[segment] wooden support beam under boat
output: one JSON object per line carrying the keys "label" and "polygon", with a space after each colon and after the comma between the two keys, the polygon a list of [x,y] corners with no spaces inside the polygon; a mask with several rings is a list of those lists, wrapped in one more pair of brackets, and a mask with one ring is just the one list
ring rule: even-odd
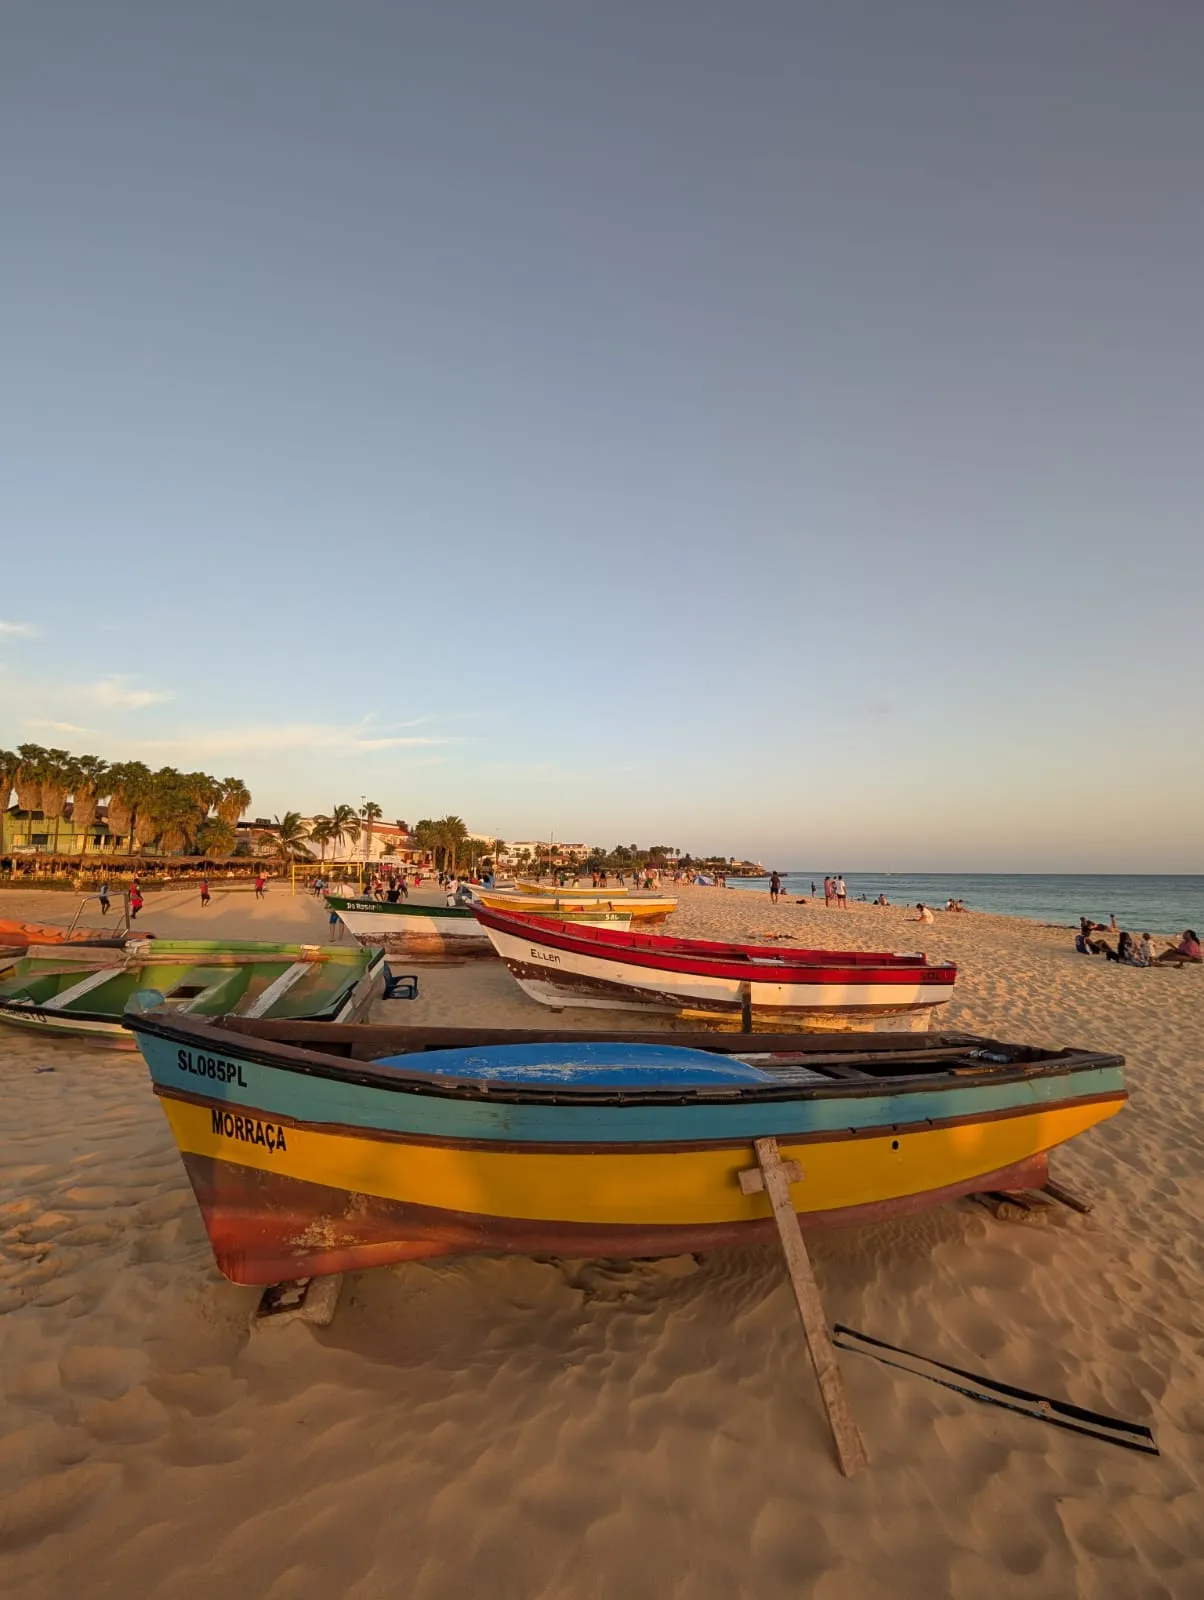
{"label": "wooden support beam under boat", "polygon": [[836,1353],[829,1334],[818,1285],[789,1192],[790,1181],[800,1181],[803,1175],[798,1161],[782,1161],[776,1137],[763,1137],[754,1141],[759,1169],[746,1169],[739,1174],[741,1187],[745,1193],[752,1192],[745,1181],[757,1176],[771,1203],[810,1357],[813,1364],[842,1473],[848,1477],[867,1464],[865,1448],[850,1407]]}

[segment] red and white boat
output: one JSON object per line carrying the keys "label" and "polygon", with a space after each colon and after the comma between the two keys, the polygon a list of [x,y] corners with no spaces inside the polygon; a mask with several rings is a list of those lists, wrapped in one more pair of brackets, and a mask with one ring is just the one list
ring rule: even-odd
{"label": "red and white boat", "polygon": [[504,913],[479,905],[472,910],[514,977],[527,994],[546,1005],[667,1012],[678,1015],[750,1015],[759,1021],[818,1028],[873,1028],[880,1019],[891,1019],[890,1026],[926,1030],[934,1008],[951,999],[957,970],[953,963],[929,963],[925,954],[813,950],[680,939],[566,923],[517,913]]}

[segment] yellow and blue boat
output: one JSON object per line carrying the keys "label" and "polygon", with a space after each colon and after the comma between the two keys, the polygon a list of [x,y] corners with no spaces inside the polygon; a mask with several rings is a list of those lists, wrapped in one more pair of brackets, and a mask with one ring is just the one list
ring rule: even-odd
{"label": "yellow and blue boat", "polygon": [[1043,1186],[1049,1150],[1118,1112],[1125,1099],[1121,1056],[1071,1050],[1050,1051],[960,1036],[659,1034],[628,1036],[405,1028],[180,1016],[148,996],[126,1011],[185,1164],[221,1271],[236,1283],[259,1284],[465,1252],[623,1256],[667,1255],[768,1238],[774,1226],[765,1194],[744,1194],[738,1173],[755,1165],[753,1141],[771,1134],[804,1174],[790,1192],[804,1226],[872,1223],[975,1192]]}

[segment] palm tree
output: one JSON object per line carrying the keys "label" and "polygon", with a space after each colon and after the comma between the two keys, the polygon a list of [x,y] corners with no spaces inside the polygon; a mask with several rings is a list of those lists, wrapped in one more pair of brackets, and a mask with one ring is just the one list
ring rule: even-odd
{"label": "palm tree", "polygon": [[319,845],[321,852],[321,860],[324,864],[326,846],[332,841],[332,819],[328,816],[319,813],[311,820],[308,836],[310,841]]}
{"label": "palm tree", "polygon": [[354,843],[360,837],[360,823],[355,809],[349,805],[342,804],[334,807],[330,816],[331,828],[330,840],[336,849],[342,841],[347,840]]}
{"label": "palm tree", "polygon": [[457,851],[467,838],[467,827],[460,816],[449,814],[440,820],[437,826],[439,830],[441,842],[446,853],[444,862],[450,862],[449,870],[455,872]]}
{"label": "palm tree", "polygon": [[305,847],[305,842],[309,835],[300,814],[295,811],[287,811],[283,818],[276,816],[275,821],[275,835],[274,842],[276,852],[288,865],[300,858],[311,858],[310,853]]}
{"label": "palm tree", "polygon": [[109,793],[109,826],[114,835],[128,835],[128,853],[133,854],[137,845],[137,835],[143,822],[140,812],[150,799],[152,787],[152,775],[144,763],[136,762],[116,763],[110,770],[108,777]]}
{"label": "palm tree", "polygon": [[80,853],[81,861],[86,853],[88,831],[95,823],[100,794],[103,793],[109,769],[106,763],[98,757],[86,755],[76,759],[72,798],[72,823],[77,832],[81,834]]}
{"label": "palm tree", "polygon": [[7,812],[20,760],[19,756],[14,752],[0,749],[0,812]]}
{"label": "palm tree", "polygon": [[212,857],[229,855],[233,848],[237,838],[234,824],[219,816],[214,818],[209,818],[202,822],[196,832],[195,840],[198,852],[203,856]]}
{"label": "palm tree", "polygon": [[17,793],[18,807],[29,815],[32,822],[32,811],[41,810],[42,780],[44,775],[47,752],[43,747],[33,744],[23,744],[18,747],[19,760],[13,783]]}
{"label": "palm tree", "polygon": [[227,777],[218,785],[219,795],[216,801],[217,816],[223,821],[234,826],[252,803],[252,797],[244,782],[237,778]]}
{"label": "palm tree", "polygon": [[61,821],[68,795],[72,791],[77,774],[73,760],[68,751],[53,748],[45,751],[42,769],[41,809],[45,818],[54,822],[54,836],[51,848],[52,854],[57,855]]}
{"label": "palm tree", "polygon": [[437,850],[438,844],[436,824],[430,818],[424,818],[415,823],[411,831],[411,837],[416,847],[425,854],[431,856],[434,860]]}
{"label": "palm tree", "polygon": [[366,835],[366,846],[365,851],[366,859],[370,862],[372,858],[372,844],[374,824],[383,814],[382,808],[373,801],[367,801],[360,807],[360,816],[364,819]]}

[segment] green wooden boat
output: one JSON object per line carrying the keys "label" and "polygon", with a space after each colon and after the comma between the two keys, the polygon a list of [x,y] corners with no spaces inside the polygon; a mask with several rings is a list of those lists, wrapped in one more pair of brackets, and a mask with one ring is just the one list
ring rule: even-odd
{"label": "green wooden boat", "polygon": [[138,991],[157,991],[167,1009],[209,1020],[226,1015],[268,1019],[344,1022],[359,1020],[384,989],[385,959],[383,949],[243,942],[146,940],[118,950],[39,948],[0,963],[0,1022],[125,1049],[133,1048],[133,1038],[121,1024],[126,1005]]}

